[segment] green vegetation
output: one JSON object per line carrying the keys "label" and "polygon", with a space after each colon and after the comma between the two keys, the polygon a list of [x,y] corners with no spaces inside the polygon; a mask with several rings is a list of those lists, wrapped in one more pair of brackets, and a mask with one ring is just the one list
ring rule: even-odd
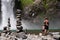
{"label": "green vegetation", "polygon": [[22,4],[23,9],[24,7],[29,5],[32,4],[33,4],[33,0],[20,0]]}
{"label": "green vegetation", "polygon": [[[35,4],[33,3],[34,2],[34,0],[20,0],[20,6],[19,7],[24,10],[25,7],[28,6],[31,9],[31,11],[33,11],[39,15],[40,15],[40,18],[44,18],[46,15],[48,18],[53,20],[53,18],[55,18],[56,17],[56,13],[58,12],[56,11],[57,7],[56,8],[57,0],[43,0],[39,4]],[[37,2],[38,3],[38,2]],[[33,4],[33,5],[32,5]],[[31,13],[32,13],[32,12]]]}
{"label": "green vegetation", "polygon": [[[57,0],[43,0],[42,3],[41,3],[44,9],[43,12],[45,15],[46,16],[50,18],[50,19],[54,19],[52,18],[54,17],[56,12],[56,8]],[[42,13],[41,12],[41,14],[42,14]],[[53,15],[53,16],[52,17],[52,15]]]}

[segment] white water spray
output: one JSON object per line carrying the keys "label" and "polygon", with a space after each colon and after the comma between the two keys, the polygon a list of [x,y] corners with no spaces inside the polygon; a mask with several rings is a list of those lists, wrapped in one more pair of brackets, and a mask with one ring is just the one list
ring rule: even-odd
{"label": "white water spray", "polygon": [[10,28],[13,29],[17,26],[15,26],[16,24],[13,13],[14,1],[15,0],[2,0],[2,9],[1,7],[2,13],[2,26],[0,27],[4,28],[2,27],[7,26],[9,16],[11,20],[11,22],[10,22],[12,27]]}

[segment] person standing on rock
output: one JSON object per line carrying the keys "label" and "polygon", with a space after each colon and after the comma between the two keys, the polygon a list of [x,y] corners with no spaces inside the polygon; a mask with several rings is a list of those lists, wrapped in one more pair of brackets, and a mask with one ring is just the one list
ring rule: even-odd
{"label": "person standing on rock", "polygon": [[46,35],[48,33],[49,27],[49,21],[47,17],[45,17],[43,29],[44,34]]}

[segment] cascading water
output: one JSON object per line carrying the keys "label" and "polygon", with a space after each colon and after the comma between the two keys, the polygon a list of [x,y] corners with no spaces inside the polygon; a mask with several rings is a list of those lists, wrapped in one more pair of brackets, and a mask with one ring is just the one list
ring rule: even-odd
{"label": "cascading water", "polygon": [[14,29],[16,25],[16,24],[13,13],[14,1],[15,0],[1,0],[2,4],[1,2],[2,8],[1,7],[2,13],[2,23],[1,27],[4,28],[2,27],[7,26],[8,20],[9,16],[11,20],[10,22],[12,27],[10,28],[13,29]]}

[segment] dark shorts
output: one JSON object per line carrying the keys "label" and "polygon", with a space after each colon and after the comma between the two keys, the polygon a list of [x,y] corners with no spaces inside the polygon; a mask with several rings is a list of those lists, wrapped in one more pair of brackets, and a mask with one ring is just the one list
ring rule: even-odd
{"label": "dark shorts", "polygon": [[49,30],[49,26],[45,25],[44,25],[46,30]]}
{"label": "dark shorts", "polygon": [[41,30],[44,32],[46,30]]}

